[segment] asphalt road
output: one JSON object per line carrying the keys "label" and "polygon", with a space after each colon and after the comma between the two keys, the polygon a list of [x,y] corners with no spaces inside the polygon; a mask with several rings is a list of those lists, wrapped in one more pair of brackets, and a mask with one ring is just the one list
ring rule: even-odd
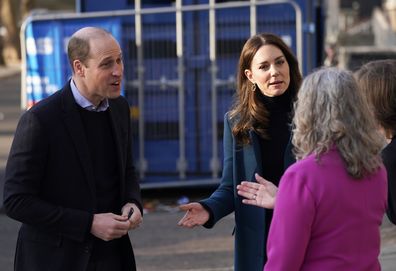
{"label": "asphalt road", "polygon": [[[130,232],[130,236],[134,249],[138,270],[144,271],[233,271],[233,240],[232,235],[233,225],[233,216],[227,217],[212,230],[207,230],[201,227],[191,230],[178,227],[177,222],[182,214],[178,212],[160,210],[152,213],[145,214],[143,224],[136,230]],[[0,270],[5,271],[13,271],[13,259],[19,223],[1,214],[0,217]]]}

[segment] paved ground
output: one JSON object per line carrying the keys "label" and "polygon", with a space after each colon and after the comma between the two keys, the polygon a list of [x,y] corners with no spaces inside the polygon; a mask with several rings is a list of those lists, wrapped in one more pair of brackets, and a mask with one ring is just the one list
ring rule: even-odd
{"label": "paved ground", "polygon": [[[143,226],[130,234],[135,251],[139,271],[232,271],[233,238],[231,234],[233,229],[233,216],[224,218],[213,230],[198,228],[191,230],[179,228],[176,224],[182,215],[175,207],[178,199],[184,195],[191,199],[200,198],[206,196],[210,193],[210,189],[197,191],[190,190],[173,190],[143,191],[143,196],[147,209],[153,210],[145,215]],[[4,69],[0,68],[0,209],[2,208],[4,168],[17,121],[21,113],[19,108],[20,94],[20,75],[18,69]],[[8,218],[0,210],[0,271],[12,271],[13,258],[19,223]],[[389,224],[391,223],[385,218],[381,229],[382,243],[380,259],[383,271],[396,271],[396,226]]]}
{"label": "paved ground", "polygon": [[[178,212],[160,211],[152,213],[145,214],[143,225],[138,229],[130,233],[131,240],[134,248],[138,271],[232,271],[233,255],[232,223],[233,219],[231,216],[226,218],[212,230],[208,230],[201,228],[190,230],[178,227],[176,223],[182,214]],[[3,214],[0,217],[0,270],[5,271],[13,271],[13,259],[17,234],[19,223],[10,219]]]}

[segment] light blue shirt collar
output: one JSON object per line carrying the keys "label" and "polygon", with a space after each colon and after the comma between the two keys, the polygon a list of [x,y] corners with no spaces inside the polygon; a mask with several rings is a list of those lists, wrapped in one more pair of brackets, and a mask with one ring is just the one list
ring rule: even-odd
{"label": "light blue shirt collar", "polygon": [[70,85],[72,92],[72,93],[77,104],[83,108],[89,111],[93,111],[97,112],[106,111],[109,106],[109,103],[107,98],[101,101],[101,102],[98,106],[94,106],[91,102],[82,95],[76,86],[73,80],[70,80]]}

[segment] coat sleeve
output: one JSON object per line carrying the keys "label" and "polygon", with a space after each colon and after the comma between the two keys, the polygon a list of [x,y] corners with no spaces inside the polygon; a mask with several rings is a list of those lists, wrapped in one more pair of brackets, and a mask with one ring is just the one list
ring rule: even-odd
{"label": "coat sleeve", "polygon": [[208,222],[203,226],[210,228],[214,226],[220,219],[234,211],[234,196],[233,173],[233,140],[230,123],[229,124],[228,114],[225,114],[224,121],[223,146],[224,153],[223,164],[223,170],[220,185],[209,198],[201,201],[201,202],[205,207],[210,209],[210,212],[212,216]]}
{"label": "coat sleeve", "polygon": [[299,176],[294,172],[286,172],[281,180],[276,201],[272,223],[271,223],[267,247],[268,260],[264,268],[265,271],[285,270],[292,271],[300,270],[310,238],[312,224],[315,216],[314,199],[311,192],[302,180],[305,177]]}
{"label": "coat sleeve", "polygon": [[21,118],[18,124],[7,163],[5,176],[4,195],[4,206],[8,216],[23,223],[31,225],[49,232],[60,234],[68,238],[79,241],[84,241],[90,228],[92,220],[92,215],[85,211],[61,207],[50,203],[44,200],[40,197],[41,187],[41,183],[45,176],[47,162],[47,145],[46,135],[36,115],[28,110]]}

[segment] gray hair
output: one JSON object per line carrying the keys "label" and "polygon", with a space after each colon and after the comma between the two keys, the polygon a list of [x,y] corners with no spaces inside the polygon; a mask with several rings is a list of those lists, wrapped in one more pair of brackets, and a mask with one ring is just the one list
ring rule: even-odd
{"label": "gray hair", "polygon": [[378,130],[373,116],[366,101],[363,97],[353,76],[350,72],[334,68],[322,68],[309,75],[304,79],[295,104],[295,114],[293,120],[293,138],[294,152],[298,160],[314,153],[319,162],[321,155],[329,150],[333,145],[337,147],[346,165],[346,169],[351,176],[358,179],[369,173],[374,172],[381,164],[380,152],[385,142]]}

